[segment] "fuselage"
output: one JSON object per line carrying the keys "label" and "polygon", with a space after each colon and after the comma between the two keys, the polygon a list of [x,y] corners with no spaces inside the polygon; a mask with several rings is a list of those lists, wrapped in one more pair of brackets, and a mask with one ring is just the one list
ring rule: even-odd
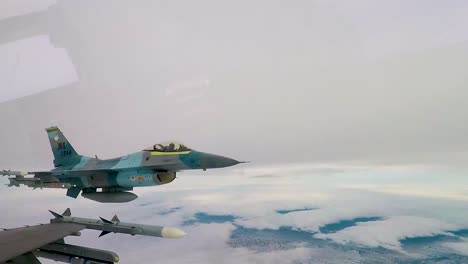
{"label": "fuselage", "polygon": [[128,188],[159,185],[170,183],[174,180],[178,171],[185,170],[219,168],[231,166],[239,163],[238,161],[225,157],[196,151],[194,150],[175,152],[167,152],[149,151],[145,150],[117,158],[104,160],[82,156],[77,160],[75,164],[54,169],[54,173],[61,182],[66,182],[78,187],[87,188]]}

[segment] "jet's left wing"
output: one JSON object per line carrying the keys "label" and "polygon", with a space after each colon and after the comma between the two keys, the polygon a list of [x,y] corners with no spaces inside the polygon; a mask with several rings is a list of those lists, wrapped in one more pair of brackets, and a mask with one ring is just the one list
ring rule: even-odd
{"label": "jet's left wing", "polygon": [[[116,174],[117,172],[113,170],[109,169],[97,169],[93,170],[63,170],[41,171],[18,171],[4,170],[0,171],[0,175],[7,176],[15,176],[8,178],[10,182],[8,185],[10,187],[14,186],[18,187],[22,184],[32,188],[56,188],[69,189],[73,186],[69,183],[63,182],[58,178],[65,176],[70,178],[77,177],[87,177],[91,175],[101,174],[110,175]],[[32,177],[25,177],[27,176],[34,176]]]}
{"label": "jet's left wing", "polygon": [[[4,170],[0,172],[0,175],[7,176],[16,176],[8,178],[10,182],[8,185],[10,187],[14,186],[18,187],[23,184],[29,187],[36,188],[44,188],[42,187],[51,188],[70,188],[69,184],[64,183],[60,183],[60,180],[56,176],[52,174],[52,171],[44,172],[46,171],[40,172],[28,172],[16,171]],[[24,177],[27,175],[34,175],[34,177]]]}
{"label": "jet's left wing", "polygon": [[23,177],[29,175],[34,175],[35,178],[39,178],[50,181],[57,180],[56,176],[70,175],[79,176],[83,176],[87,175],[91,173],[106,172],[111,172],[116,170],[108,169],[85,169],[81,170],[80,169],[76,170],[62,170],[40,171],[18,171],[4,170],[0,171],[0,175],[5,176],[10,176]]}
{"label": "jet's left wing", "polygon": [[48,244],[62,239],[67,236],[75,234],[84,229],[84,226],[71,223],[54,223],[50,224],[47,224],[32,226],[10,229],[0,232],[0,264],[11,260],[13,261],[7,263],[26,263],[22,260],[30,258],[34,255],[29,253]]}
{"label": "jet's left wing", "polygon": [[33,171],[35,172],[21,171],[1,170],[0,175],[5,176],[15,176],[20,179],[24,178],[24,176],[30,175],[34,175],[34,177],[42,180],[43,181],[52,182],[56,182],[60,181],[54,176],[60,175],[61,174],[57,171]]}

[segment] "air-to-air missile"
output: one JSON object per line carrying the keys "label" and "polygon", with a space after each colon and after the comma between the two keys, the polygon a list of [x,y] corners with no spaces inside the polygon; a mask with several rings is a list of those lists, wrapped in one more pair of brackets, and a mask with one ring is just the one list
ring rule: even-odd
{"label": "air-to-air missile", "polygon": [[[116,215],[110,220],[100,217],[100,220],[87,218],[73,217],[69,208],[62,215],[55,212],[49,211],[53,214],[54,218],[50,220],[50,224],[71,224],[82,229],[90,229],[102,231],[99,237],[111,233],[120,233],[134,235],[140,235],[167,238],[180,238],[186,235],[185,231],[175,228],[121,222]],[[63,240],[45,245],[34,251],[35,256],[49,259],[61,262],[76,264],[88,263],[99,264],[115,263],[119,261],[119,257],[116,253],[109,251],[67,244]],[[81,232],[76,232],[71,235],[80,236]]]}
{"label": "air-to-air missile", "polygon": [[180,229],[167,227],[129,223],[121,222],[116,215],[110,220],[100,217],[100,220],[94,219],[75,217],[71,216],[71,212],[68,208],[62,215],[55,212],[51,211],[55,218],[50,220],[51,223],[71,223],[84,226],[88,229],[98,230],[102,231],[99,237],[103,236],[109,233],[120,233],[134,235],[140,235],[167,238],[180,238],[186,235],[186,233]]}
{"label": "air-to-air missile", "polygon": [[26,178],[23,176],[18,176],[15,178],[9,178],[9,182],[8,187],[13,187],[11,186],[19,187],[21,183],[22,184],[26,186],[30,187],[34,189],[38,188],[42,189],[43,188],[49,188],[68,189],[72,187],[73,186],[69,183],[53,182],[44,182],[39,178]]}

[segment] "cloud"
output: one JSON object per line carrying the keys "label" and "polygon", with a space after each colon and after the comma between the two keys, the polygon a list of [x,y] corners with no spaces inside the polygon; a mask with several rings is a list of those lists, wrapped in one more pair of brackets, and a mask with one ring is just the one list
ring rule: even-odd
{"label": "cloud", "polygon": [[464,238],[461,242],[447,242],[442,244],[442,245],[451,249],[458,253],[463,255],[468,256],[468,239]]}
{"label": "cloud", "polygon": [[[189,235],[181,240],[168,240],[146,237],[131,237],[120,235],[110,235],[96,240],[98,232],[88,231],[78,238],[67,238],[69,242],[118,252],[123,262],[148,262],[153,256],[151,252],[156,248],[163,252],[161,258],[174,263],[187,262],[192,259],[200,263],[214,263],[220,259],[229,264],[233,258],[248,263],[267,263],[281,258],[306,263],[308,258],[338,263],[346,257],[355,262],[364,259],[372,254],[385,254],[371,251],[379,247],[404,253],[400,240],[413,237],[432,236],[439,234],[450,235],[449,231],[468,227],[466,216],[467,204],[463,201],[427,195],[423,197],[417,195],[379,192],[364,185],[359,189],[342,187],[350,183],[376,184],[394,179],[404,179],[410,185],[424,175],[428,185],[435,186],[439,180],[449,181],[453,178],[431,175],[428,171],[421,172],[419,167],[401,169],[367,166],[358,169],[335,165],[335,173],[322,174],[321,165],[316,168],[311,164],[299,166],[292,164],[289,171],[287,165],[261,169],[247,166],[243,168],[187,173],[182,173],[175,182],[167,185],[134,189],[140,197],[130,203],[106,206],[82,198],[74,199],[66,197],[64,190],[31,190],[23,188],[2,188],[2,198],[10,203],[1,204],[0,209],[10,212],[0,216],[0,221],[4,227],[9,227],[47,221],[50,217],[46,209],[61,211],[70,206],[76,216],[95,218],[101,216],[109,218],[117,214],[122,221],[182,228]],[[274,234],[282,238],[281,226],[299,230],[304,243],[294,244],[285,248],[267,244],[259,251],[249,247],[249,243],[241,243],[237,247],[230,244],[232,233],[239,228],[257,230],[268,229],[273,230],[263,234]],[[360,217],[379,217],[380,221],[370,221],[326,234],[320,234],[320,227]],[[198,214],[219,215],[222,223],[201,223],[189,220]],[[275,178],[250,177],[269,171]],[[439,185],[447,194],[457,190],[448,185]],[[354,248],[370,248],[366,254],[354,252]],[[286,214],[278,213],[278,210],[288,210]],[[305,238],[309,232],[310,244]],[[304,208],[314,208],[314,210],[299,210]]]}
{"label": "cloud", "polygon": [[441,198],[457,200],[466,201],[468,200],[468,193],[466,189],[462,186],[454,186],[450,189],[442,189],[438,186],[423,186],[424,184],[417,186],[411,186],[400,184],[350,184],[348,185],[343,185],[342,188],[352,189],[373,191],[401,195],[406,195],[423,197],[436,198]]}
{"label": "cloud", "polygon": [[267,252],[257,252],[244,248],[233,248],[228,245],[231,233],[236,228],[230,223],[222,224],[198,224],[184,228],[189,233],[185,238],[177,240],[169,240],[141,237],[127,237],[119,239],[110,236],[100,239],[99,243],[92,242],[86,246],[100,245],[103,243],[114,251],[119,252],[126,252],[125,257],[120,259],[124,262],[141,263],[153,262],[156,259],[162,260],[166,263],[244,263],[301,263],[308,259],[314,254],[315,250],[310,248],[301,247],[299,244],[297,248],[286,250],[278,250]]}
{"label": "cloud", "polygon": [[393,250],[402,251],[400,240],[407,238],[440,235],[453,235],[446,231],[457,230],[461,227],[435,219],[411,216],[393,216],[380,221],[365,222],[359,223],[355,226],[344,229],[335,233],[323,234],[322,233],[314,235],[315,238],[330,239],[340,244],[353,243],[370,247],[381,247]]}
{"label": "cloud", "polygon": [[[432,162],[452,162],[447,153],[467,150],[467,141],[465,71],[467,67],[466,31],[466,3],[459,4],[444,2],[429,5],[424,1],[416,1],[417,10],[426,10],[432,14],[440,12],[442,16],[424,16],[399,1],[395,3],[364,1],[358,5],[331,1],[285,3],[266,1],[239,1],[227,6],[213,0],[209,0],[200,5],[171,2],[161,9],[158,2],[145,0],[137,4],[126,1],[61,1],[44,12],[21,16],[2,21],[0,42],[4,45],[21,37],[50,36],[54,45],[53,51],[66,51],[80,76],[80,82],[24,100],[17,100],[2,108],[1,122],[31,132],[13,148],[0,157],[3,162],[13,162],[11,157],[24,155],[27,160],[35,158],[31,152],[24,154],[22,149],[29,148],[44,156],[38,134],[50,120],[58,120],[79,136],[81,149],[98,153],[103,157],[135,150],[135,146],[147,146],[157,138],[182,138],[209,151],[223,152],[251,160],[266,162],[360,160],[420,160],[420,153],[432,153]],[[22,78],[21,82],[35,82],[39,71],[49,80],[68,74],[68,67],[55,67],[42,58],[41,54],[51,55],[39,43],[32,43],[33,52],[42,66],[26,72],[16,71]],[[68,97],[79,103],[86,102],[86,107],[70,107]],[[0,145],[7,145],[13,136],[5,132],[8,137],[0,138]],[[124,140],[135,131],[139,131],[139,136]],[[11,78],[10,71],[1,71],[2,75]],[[114,12],[104,12],[111,4]],[[91,133],[83,133],[84,129],[92,127]],[[45,56],[51,61],[56,56]],[[415,20],[425,23],[409,23]]]}

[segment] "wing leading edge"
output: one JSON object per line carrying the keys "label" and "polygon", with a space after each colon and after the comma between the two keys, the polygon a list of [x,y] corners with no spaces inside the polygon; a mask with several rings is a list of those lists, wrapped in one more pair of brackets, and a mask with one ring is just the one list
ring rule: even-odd
{"label": "wing leading edge", "polygon": [[0,232],[0,253],[0,263],[2,263],[28,253],[43,246],[56,241],[85,229],[84,226],[71,223],[55,223],[51,224],[47,224],[25,227],[10,229]]}

